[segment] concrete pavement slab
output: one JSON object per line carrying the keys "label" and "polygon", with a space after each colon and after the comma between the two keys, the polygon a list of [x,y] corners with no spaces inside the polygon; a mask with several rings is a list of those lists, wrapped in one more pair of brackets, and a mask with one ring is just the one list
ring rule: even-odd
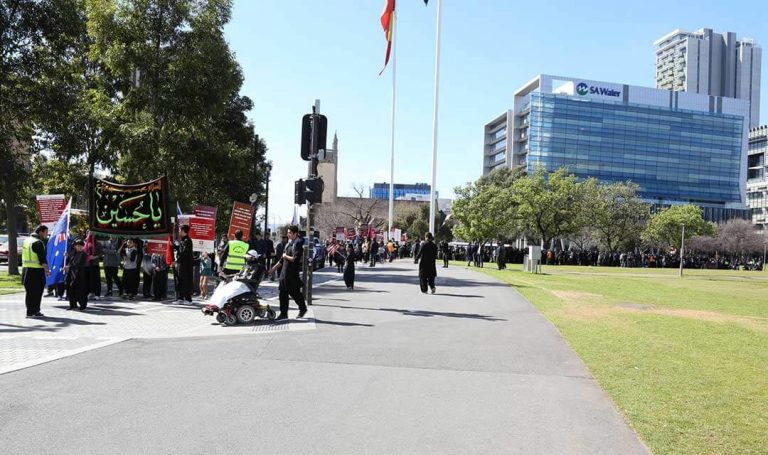
{"label": "concrete pavement slab", "polygon": [[[347,291],[341,283],[331,282],[316,291],[315,330],[267,333],[260,337],[238,336],[131,340],[57,361],[0,376],[0,445],[15,453],[221,453],[414,454],[435,453],[640,454],[648,452],[585,367],[552,326],[514,290],[486,276],[462,269],[439,269],[438,295],[421,295],[414,281],[415,271],[412,263],[401,262],[370,269],[360,267],[355,291]],[[42,429],[32,438],[19,437],[29,427]]]}

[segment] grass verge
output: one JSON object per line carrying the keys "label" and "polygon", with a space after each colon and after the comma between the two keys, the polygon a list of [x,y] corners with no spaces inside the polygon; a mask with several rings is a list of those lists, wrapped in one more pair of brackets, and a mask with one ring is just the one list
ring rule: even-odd
{"label": "grass verge", "polygon": [[21,283],[21,279],[20,275],[9,275],[6,269],[5,271],[0,271],[0,295],[10,294],[24,291]]}
{"label": "grass verge", "polygon": [[587,365],[597,380],[655,454],[768,454],[768,292],[768,273],[707,270],[685,271],[686,277],[678,278],[676,270],[573,267],[545,267],[542,275],[526,274],[513,265],[511,269],[499,271],[492,267],[477,269],[513,286],[550,320]]}

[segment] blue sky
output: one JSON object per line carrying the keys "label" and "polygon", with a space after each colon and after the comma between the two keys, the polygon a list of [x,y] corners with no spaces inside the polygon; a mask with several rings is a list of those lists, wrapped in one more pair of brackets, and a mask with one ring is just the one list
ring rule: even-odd
{"label": "blue sky", "polygon": [[[654,87],[654,40],[675,29],[693,30],[707,26],[718,32],[735,31],[739,37],[754,38],[764,49],[768,44],[768,4],[763,0],[743,0],[737,6],[721,0],[689,2],[649,0],[637,2],[551,0],[547,2],[521,2],[510,0],[443,0],[437,189],[442,197],[453,197],[453,187],[478,178],[482,171],[483,124],[512,106],[512,92],[539,73],[552,74]],[[258,133],[266,140],[274,167],[270,196],[270,222],[289,222],[293,211],[293,181],[306,175],[307,166],[299,157],[300,117],[310,110],[314,98],[322,99],[321,110],[329,119],[329,140],[335,130],[339,137],[339,194],[352,194],[353,185],[389,181],[391,73],[376,76],[384,63],[385,39],[378,20],[385,0],[236,0],[232,19],[225,32],[245,75],[243,93],[255,101],[251,117]],[[396,149],[395,180],[399,184],[431,181],[432,119],[436,0],[425,7],[422,0],[398,0]],[[764,69],[762,81],[762,123],[768,123],[768,70]]]}

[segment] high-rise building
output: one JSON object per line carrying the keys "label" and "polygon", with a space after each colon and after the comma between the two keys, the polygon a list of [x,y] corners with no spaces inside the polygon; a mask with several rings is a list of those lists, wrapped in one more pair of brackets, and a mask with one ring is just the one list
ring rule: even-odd
{"label": "high-rise building", "polygon": [[750,129],[749,136],[748,165],[747,184],[747,205],[750,210],[752,221],[761,231],[765,232],[768,225],[768,125]]}
{"label": "high-rise building", "polygon": [[631,181],[639,185],[639,196],[647,202],[661,206],[693,202],[703,208],[705,218],[712,221],[721,221],[746,215],[747,150],[749,101],[740,99],[680,92],[574,78],[540,75],[514,93],[512,109],[493,119],[484,129],[483,175],[500,166],[524,166],[530,174],[538,163],[551,172],[564,167],[581,179],[593,177],[604,183]]}
{"label": "high-rise building", "polygon": [[750,128],[759,126],[759,111],[761,67],[761,48],[751,39],[737,39],[736,34],[730,31],[724,34],[714,33],[711,29],[703,28],[693,32],[676,30],[659,39],[654,43],[656,47],[656,84],[657,88],[716,96],[721,96],[748,100],[751,104],[749,119]]}
{"label": "high-rise building", "polygon": [[[401,200],[429,201],[431,193],[431,187],[428,183],[405,184],[396,184],[394,186],[394,200]],[[369,190],[369,197],[373,199],[379,199],[388,200],[390,187],[389,183],[374,183],[374,187]]]}

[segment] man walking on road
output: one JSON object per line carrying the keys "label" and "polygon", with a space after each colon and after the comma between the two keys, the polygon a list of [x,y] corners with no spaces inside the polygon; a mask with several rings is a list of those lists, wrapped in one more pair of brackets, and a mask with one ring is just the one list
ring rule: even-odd
{"label": "man walking on road", "polygon": [[288,316],[289,296],[294,299],[299,308],[298,318],[303,318],[307,311],[307,308],[301,288],[301,282],[299,274],[302,267],[303,251],[303,243],[299,238],[299,230],[297,226],[289,226],[288,233],[289,242],[286,246],[280,260],[268,273],[273,273],[276,269],[280,269],[279,293],[280,313],[275,320],[286,320]]}
{"label": "man walking on road", "polygon": [[421,292],[426,294],[428,286],[430,288],[433,295],[436,291],[435,284],[436,271],[437,247],[433,241],[434,239],[432,233],[425,233],[425,241],[421,243],[417,259],[419,263],[419,275]]}
{"label": "man walking on road", "polygon": [[39,225],[31,236],[24,241],[22,248],[22,282],[25,288],[26,294],[25,298],[27,318],[35,318],[44,316],[40,311],[42,297],[45,287],[46,277],[50,275],[50,272],[46,258],[46,246],[45,239],[47,238],[48,228],[43,225]]}

